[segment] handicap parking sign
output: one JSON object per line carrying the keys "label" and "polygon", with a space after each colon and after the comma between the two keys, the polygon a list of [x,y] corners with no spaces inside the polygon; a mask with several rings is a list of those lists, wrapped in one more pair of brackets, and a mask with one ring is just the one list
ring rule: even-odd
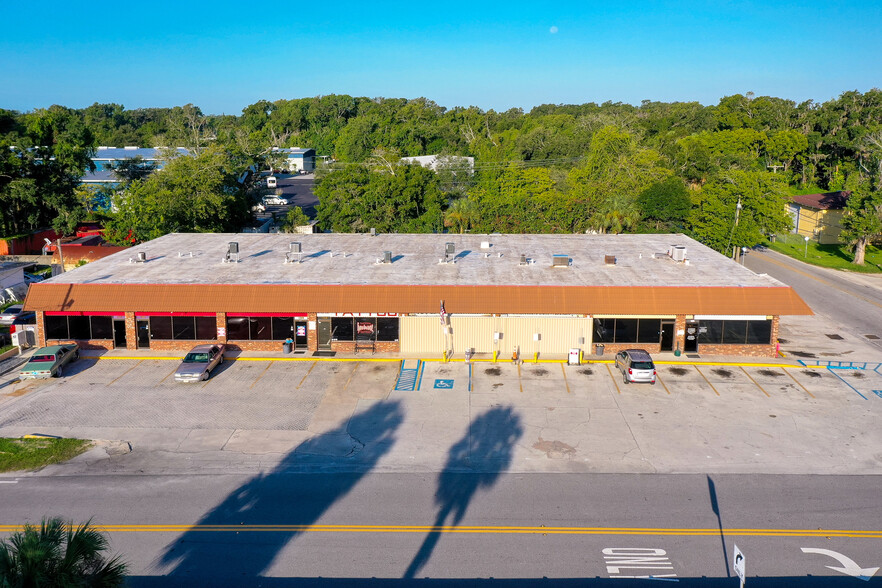
{"label": "handicap parking sign", "polygon": [[434,388],[439,389],[452,389],[454,384],[454,379],[436,379],[435,381]]}

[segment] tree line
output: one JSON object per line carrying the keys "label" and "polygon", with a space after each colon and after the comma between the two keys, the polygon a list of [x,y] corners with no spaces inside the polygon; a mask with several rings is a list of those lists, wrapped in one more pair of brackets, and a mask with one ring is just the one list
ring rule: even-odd
{"label": "tree line", "polygon": [[[644,102],[636,106],[619,103],[538,106],[530,110],[486,111],[476,107],[444,108],[427,99],[366,98],[338,95],[254,103],[237,115],[204,115],[197,106],[128,110],[117,104],[95,104],[85,109],[52,108],[23,113],[0,109],[0,203],[4,211],[0,231],[11,234],[50,224],[63,229],[90,213],[94,197],[75,185],[96,145],[186,147],[194,154],[187,163],[172,161],[162,173],[142,176],[121,170],[122,187],[106,197],[115,203],[107,223],[115,240],[142,240],[171,231],[235,230],[246,221],[254,189],[236,181],[250,165],[273,167],[276,147],[311,147],[334,162],[320,171],[317,183],[319,225],[335,231],[383,231],[571,232],[685,231],[720,251],[756,244],[767,234],[788,229],[786,204],[793,193],[851,190],[845,235],[861,248],[882,232],[882,90],[852,91],[822,103],[748,94],[723,97],[718,104]],[[435,173],[400,164],[399,157],[431,154],[474,157],[473,169],[452,157]]]}

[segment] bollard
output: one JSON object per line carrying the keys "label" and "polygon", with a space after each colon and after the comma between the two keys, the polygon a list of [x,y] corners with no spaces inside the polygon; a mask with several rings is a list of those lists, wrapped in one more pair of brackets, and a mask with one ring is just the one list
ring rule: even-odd
{"label": "bollard", "polygon": [[497,361],[498,354],[498,350],[495,350],[493,356],[493,362],[496,363]]}
{"label": "bollard", "polygon": [[443,362],[446,363],[448,358],[447,357],[447,352],[446,349],[443,353]]}
{"label": "bollard", "polygon": [[534,353],[534,363],[538,363],[538,357],[539,353],[538,351]]}

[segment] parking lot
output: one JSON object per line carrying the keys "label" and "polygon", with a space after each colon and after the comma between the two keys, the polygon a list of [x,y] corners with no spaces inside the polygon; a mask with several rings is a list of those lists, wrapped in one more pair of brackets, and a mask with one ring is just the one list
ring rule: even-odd
{"label": "parking lot", "polygon": [[[171,359],[114,359],[80,358],[59,379],[19,382],[9,373],[0,380],[0,436],[36,433],[129,441],[141,467],[152,458],[173,469],[178,461],[192,468],[194,456],[216,465],[226,462],[243,469],[268,466],[296,449],[307,462],[316,455],[341,467],[358,467],[360,452],[370,443],[371,430],[351,430],[348,419],[380,401],[394,403],[404,416],[391,447],[385,454],[379,468],[436,470],[445,464],[450,447],[492,407],[510,407],[519,436],[508,464],[498,464],[492,449],[470,447],[470,467],[505,467],[517,471],[860,473],[882,473],[882,434],[877,426],[882,409],[882,374],[871,369],[832,370],[820,368],[698,364],[658,365],[658,384],[624,384],[617,369],[607,361],[572,367],[559,363],[474,362],[334,360],[247,357],[223,363],[206,383],[176,384],[172,375],[178,361]],[[119,458],[112,465],[125,470],[127,458]],[[408,370],[414,374],[409,387],[404,376]]]}

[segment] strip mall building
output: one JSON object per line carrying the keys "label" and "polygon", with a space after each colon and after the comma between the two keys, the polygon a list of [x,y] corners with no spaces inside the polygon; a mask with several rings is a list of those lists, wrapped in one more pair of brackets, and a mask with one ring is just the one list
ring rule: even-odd
{"label": "strip mall building", "polygon": [[606,354],[636,346],[652,352],[680,350],[705,355],[774,356],[780,316],[812,313],[791,288],[765,275],[759,275],[683,235],[228,234],[171,234],[88,264],[31,287],[25,305],[38,313],[40,346],[74,340],[88,348],[185,350],[200,342],[221,342],[243,350],[281,350],[282,342],[291,338],[297,351],[372,351],[435,356],[498,352],[501,357],[560,356],[575,348],[592,355],[601,344]]}

